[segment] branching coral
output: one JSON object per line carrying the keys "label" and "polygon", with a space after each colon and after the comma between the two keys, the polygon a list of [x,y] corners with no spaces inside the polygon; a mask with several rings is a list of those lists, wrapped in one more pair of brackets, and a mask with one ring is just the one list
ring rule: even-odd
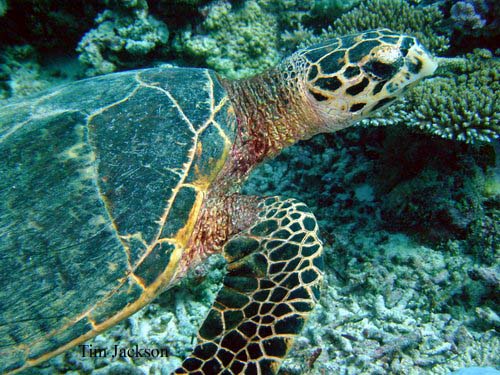
{"label": "branching coral", "polygon": [[[443,20],[443,15],[436,6],[416,7],[403,0],[369,0],[354,8],[335,20],[331,26],[330,26],[319,35],[314,35],[310,34],[308,38],[300,43],[302,47],[308,44],[318,42],[324,39],[382,27],[410,34],[415,36],[420,40],[422,44],[435,53],[443,53],[448,47],[448,35],[439,31]],[[287,38],[293,40],[293,34],[288,34]]]}
{"label": "branching coral", "polygon": [[452,72],[444,72],[441,76],[426,81],[406,94],[403,100],[383,114],[378,114],[374,118],[361,121],[365,124],[376,125],[386,125],[398,123],[419,128],[427,132],[446,138],[473,143],[477,141],[492,141],[498,138],[500,134],[500,99],[498,94],[500,90],[500,61],[487,50],[478,50],[473,54],[467,55],[467,59],[460,60],[454,67]]}
{"label": "branching coral", "polygon": [[143,1],[130,0],[105,11],[98,15],[96,22],[99,26],[85,34],[78,46],[77,51],[80,52],[79,60],[88,67],[87,74],[89,76],[108,73],[129,65],[137,66],[153,52],[166,45],[168,41],[168,31],[165,24],[148,14],[147,3]]}
{"label": "branching coral", "polygon": [[460,38],[468,35],[490,37],[494,37],[499,35],[500,17],[500,2],[493,0],[466,0],[462,1],[451,2],[450,13],[450,18],[454,29],[460,34]]}
{"label": "branching coral", "polygon": [[208,66],[229,77],[236,78],[252,74],[265,69],[275,64],[279,58],[277,50],[278,26],[277,17],[266,12],[255,0],[245,2],[241,7],[234,6],[227,2],[216,3],[207,8],[208,14],[202,25],[203,35],[194,35],[189,31],[184,32],[177,42],[177,49],[191,57],[200,60]]}
{"label": "branching coral", "polygon": [[320,0],[316,1],[312,9],[312,14],[328,14],[337,15],[342,13],[351,9],[355,6],[360,3],[360,0]]}
{"label": "branching coral", "polygon": [[350,10],[355,6],[360,3],[360,0],[290,0],[286,1],[278,0],[258,0],[262,3],[271,5],[268,7],[272,12],[277,14],[280,22],[280,31],[286,31],[297,30],[297,27],[304,26],[310,27],[316,30],[327,27],[332,21],[344,13]]}
{"label": "branching coral", "polygon": [[436,53],[444,52],[448,47],[448,40],[446,36],[438,33],[443,17],[442,13],[435,6],[419,7],[414,7],[405,1],[397,0],[370,0],[341,17],[334,22],[333,27],[336,33],[342,35],[364,30],[385,27],[397,31],[408,33],[415,36],[430,50]]}
{"label": "branching coral", "polygon": [[451,8],[451,16],[452,20],[456,22],[456,26],[461,27],[467,29],[477,29],[481,28],[486,24],[486,20],[482,16],[481,12],[487,12],[487,6],[482,2],[476,2],[480,12],[476,12],[475,5],[477,5],[472,2],[468,1],[457,1]]}

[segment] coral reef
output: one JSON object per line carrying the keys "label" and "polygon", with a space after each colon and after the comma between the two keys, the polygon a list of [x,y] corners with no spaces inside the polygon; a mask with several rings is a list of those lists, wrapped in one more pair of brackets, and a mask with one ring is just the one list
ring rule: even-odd
{"label": "coral reef", "polygon": [[492,147],[462,149],[459,145],[439,139],[430,139],[426,136],[408,134],[403,127],[391,127],[387,132],[381,148],[375,151],[378,155],[378,165],[375,172],[376,187],[375,189],[377,197],[383,197],[380,201],[381,217],[386,227],[394,230],[418,233],[420,238],[426,238],[435,241],[457,238],[464,239],[473,222],[485,216],[482,207],[482,185],[484,174],[481,160],[483,153],[492,152]]}
{"label": "coral reef", "polygon": [[39,53],[30,45],[16,45],[0,48],[0,99],[5,99],[30,95],[55,85],[74,80],[82,76],[81,66],[73,58],[59,58],[48,60],[43,63]]}
{"label": "coral reef", "polygon": [[[351,128],[333,135],[320,136],[291,148],[256,171],[246,185],[247,194],[279,194],[298,198],[310,205],[318,218],[326,244],[327,281],[322,298],[324,302],[285,363],[284,371],[293,374],[307,373],[306,361],[317,347],[323,349],[312,373],[339,373],[345,370],[357,374],[410,373],[447,373],[460,367],[475,364],[494,364],[495,359],[488,354],[499,343],[493,332],[496,326],[493,297],[498,286],[499,270],[495,265],[500,251],[496,242],[477,244],[475,253],[470,252],[472,236],[476,241],[487,232],[483,229],[474,229],[475,222],[486,223],[490,214],[499,210],[498,204],[489,214],[483,211],[483,183],[488,169],[494,166],[492,145],[469,146],[423,135],[416,135],[404,126],[376,129]],[[426,238],[439,242],[456,236],[444,246],[423,246],[398,233],[405,229],[413,230],[413,236],[418,242]],[[488,228],[490,240],[498,237],[498,229]],[[477,267],[477,261],[485,261],[493,267]]]}
{"label": "coral reef", "polygon": [[442,14],[435,6],[415,7],[403,0],[369,0],[333,22],[333,29],[337,35],[343,35],[363,30],[384,27],[397,31],[404,32],[415,36],[430,50],[438,54],[444,52],[448,47],[449,42],[447,36],[439,32],[443,18]]}
{"label": "coral reef", "polygon": [[277,0],[251,0],[239,3],[232,3],[228,1],[213,2],[206,6],[201,8],[201,13],[206,15],[199,26],[182,30],[177,37],[174,44],[176,51],[184,55],[186,59],[198,64],[210,67],[230,78],[240,78],[254,74],[273,66],[283,54],[291,51],[298,43],[290,43],[290,39],[298,39],[302,37],[299,31],[290,32],[293,30],[304,30],[304,35],[311,35],[312,31],[304,29],[304,25],[311,25],[320,22],[327,24],[334,18],[355,6],[360,0],[347,1],[315,1],[311,0],[303,1],[292,0],[284,2]]}
{"label": "coral reef", "polygon": [[[417,373],[443,374],[457,368],[476,363],[494,363],[494,354],[490,352],[499,341],[490,329],[476,331],[463,325],[462,320],[469,319],[468,313],[452,311],[447,307],[461,299],[461,287],[474,288],[473,281],[463,278],[463,272],[472,266],[473,262],[461,255],[451,257],[438,251],[413,243],[403,236],[396,236],[380,232],[363,238],[356,234],[342,234],[336,237],[336,245],[327,254],[328,269],[337,271],[329,274],[324,290],[325,300],[307,327],[304,340],[307,345],[297,346],[286,363],[296,374],[304,373],[304,358],[310,348],[320,347],[324,350],[315,367],[315,373],[341,373],[345,371],[358,374]],[[475,315],[474,320],[481,320],[480,315]]]}
{"label": "coral reef", "polygon": [[[434,243],[452,238],[469,240],[470,252],[485,260],[495,256],[494,243],[498,232],[495,225],[495,197],[485,198],[485,183],[488,179],[487,171],[495,165],[494,157],[495,151],[491,145],[466,146],[438,138],[430,139],[427,135],[415,134],[404,125],[375,129],[353,129],[341,134],[317,137],[306,143],[286,150],[274,160],[260,167],[246,185],[248,194],[254,194],[258,191],[265,195],[281,194],[305,201],[317,215],[321,228],[327,233],[337,233],[339,223],[358,228],[369,223],[396,231],[405,231]],[[485,200],[491,201],[491,209],[484,209]]]}
{"label": "coral reef", "polygon": [[[495,364],[495,349],[500,343],[492,325],[477,329],[471,328],[470,324],[481,322],[486,314],[494,316],[484,291],[477,290],[478,282],[468,277],[468,270],[474,270],[475,262],[460,252],[453,255],[417,244],[406,237],[385,232],[346,231],[342,227],[339,235],[326,244],[326,278],[321,300],[283,365],[281,374],[325,373],[330,374],[347,372],[363,375],[398,373],[419,374],[445,374],[465,366]],[[148,360],[141,358],[129,358],[126,362],[110,358],[82,358],[81,349],[75,349],[52,360],[39,369],[41,375],[48,375],[56,371],[76,371],[89,373],[110,374],[117,369],[138,375],[147,374],[170,373],[189,352],[196,334],[196,329],[213,298],[222,274],[222,264],[219,259],[211,264],[217,268],[208,273],[193,274],[178,287],[160,296],[158,300],[122,323],[89,342],[96,347],[132,347],[136,344],[146,347],[168,347],[171,357]],[[456,302],[469,306],[478,301],[481,307],[477,312],[453,307]],[[310,359],[319,353],[316,362]],[[472,296],[474,301],[466,302]]]}
{"label": "coral reef", "polygon": [[428,49],[438,54],[446,51],[449,44],[449,34],[441,29],[444,17],[436,6],[416,7],[404,0],[368,0],[333,21],[332,25],[318,35],[302,28],[286,35],[285,39],[291,42],[292,46],[296,44],[301,47],[324,39],[357,32],[369,29],[386,28],[416,36]]}
{"label": "coral reef", "polygon": [[476,141],[492,141],[498,138],[500,134],[500,101],[498,95],[500,88],[499,74],[500,70],[500,59],[492,57],[491,53],[485,49],[468,56],[461,69],[448,77],[436,78],[419,90],[414,90],[408,95],[407,100],[413,103],[417,103],[414,114],[406,124],[413,126],[417,126],[440,136],[472,143]]}
{"label": "coral reef", "polygon": [[[33,61],[34,49],[26,44],[25,46],[8,47],[4,49],[0,55],[0,98],[5,99],[12,96],[21,96],[37,91],[37,88],[42,88],[47,86],[42,83],[38,85],[33,83],[38,83],[37,79],[32,79],[39,76],[39,65]],[[22,81],[22,77],[28,77],[29,86],[24,88],[18,83]]]}
{"label": "coral reef", "polygon": [[318,0],[320,1],[315,1],[311,9],[311,17],[314,21],[314,25],[318,25],[318,18],[337,17],[342,14],[350,10],[359,4],[361,0],[351,0],[347,1],[335,0]]}
{"label": "coral reef", "polygon": [[[330,135],[322,135],[289,148],[273,160],[258,167],[244,187],[246,194],[291,196],[307,203],[318,219],[325,244],[326,260],[326,279],[320,303],[283,366],[283,373],[442,374],[467,366],[498,366],[499,321],[497,305],[500,272],[499,268],[500,190],[497,177],[500,162],[499,133],[499,62],[492,52],[481,50],[459,60],[419,86],[385,112],[363,121],[364,125]],[[58,48],[70,53],[85,32],[78,49],[89,76],[149,64],[154,60],[177,58],[181,65],[208,66],[229,77],[243,77],[264,70],[294,48],[327,38],[370,28],[385,27],[413,34],[437,54],[452,53],[472,39],[471,48],[481,39],[498,32],[498,2],[490,0],[440,1],[441,9],[425,0],[285,0],[210,1],[206,0],[120,0],[62,2],[29,0],[9,3],[0,37],[6,44],[0,56],[0,98],[26,95],[66,78],[50,75],[37,54]],[[48,375],[57,372],[109,374],[148,374],[170,373],[192,349],[197,329],[218,289],[224,270],[223,259],[215,257],[149,306],[88,343],[101,347],[123,346],[168,347],[171,357],[147,361],[142,359],[83,358],[80,347],[55,358],[36,369],[37,373]],[[20,35],[8,35],[7,29],[18,30]],[[0,17],[7,2],[0,0]]]}
{"label": "coral reef", "polygon": [[[451,18],[455,23],[455,27],[459,27],[465,29],[469,29],[474,30],[482,28],[486,24],[486,20],[484,18],[484,14],[488,11],[486,4],[482,1],[472,1],[459,1],[454,4],[451,8]],[[476,12],[476,7],[478,8],[478,12]]]}
{"label": "coral reef", "polygon": [[189,58],[197,60],[201,63],[206,65],[231,78],[236,78],[250,75],[275,65],[279,58],[277,50],[278,26],[277,19],[268,13],[255,1],[251,0],[244,3],[241,7],[237,7],[226,1],[213,4],[207,9],[207,15],[201,26],[203,34],[194,34],[188,30],[183,32],[178,39],[176,46],[177,50],[187,54]]}
{"label": "coral reef", "polygon": [[493,0],[475,0],[453,1],[448,0],[444,7],[450,14],[450,18],[454,34],[455,43],[461,47],[470,48],[467,44],[472,45],[487,45],[496,46],[495,39],[500,33],[500,2]]}
{"label": "coral reef", "polygon": [[464,368],[454,372],[450,375],[500,375],[500,371],[497,370],[491,367],[478,367],[474,366],[472,367]]}
{"label": "coral reef", "polygon": [[203,18],[203,6],[210,2],[212,0],[157,0],[148,2],[150,13],[167,24],[170,30],[179,30],[191,25],[199,24]]}
{"label": "coral reef", "polygon": [[149,14],[147,3],[143,0],[131,0],[126,2],[116,2],[108,1],[108,5],[111,9],[106,10],[98,15],[95,21],[98,26],[86,33],[78,45],[77,50],[80,54],[79,59],[87,68],[86,75],[91,76],[108,73],[132,66],[136,67],[144,64],[153,53],[161,55],[160,49],[167,45],[169,32],[166,25]]}
{"label": "coral reef", "polygon": [[402,124],[421,129],[428,133],[437,135],[441,137],[472,143],[479,141],[485,141],[492,142],[500,136],[500,101],[498,95],[500,88],[499,74],[500,70],[500,60],[487,50],[478,50],[473,54],[468,54],[466,58],[458,61],[450,71],[442,72],[440,76],[426,81],[416,89],[409,90],[401,102],[390,108],[387,112],[374,115],[371,119],[363,120],[362,124],[377,125]]}
{"label": "coral reef", "polygon": [[[482,204],[484,214],[472,221],[468,229],[467,238],[467,253],[472,255],[486,265],[494,265],[498,260],[500,255],[499,242],[498,240],[500,231],[500,195],[497,191],[494,196],[489,197],[489,191],[484,191],[487,197]],[[486,181],[485,190],[487,187],[488,179]],[[497,164],[497,172],[499,164]]]}

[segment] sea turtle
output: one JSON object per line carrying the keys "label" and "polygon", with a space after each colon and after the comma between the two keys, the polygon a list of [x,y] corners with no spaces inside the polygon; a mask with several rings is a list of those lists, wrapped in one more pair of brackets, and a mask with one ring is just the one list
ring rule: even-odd
{"label": "sea turtle", "polygon": [[294,53],[275,68],[253,78],[236,81],[225,80],[208,69],[172,68],[153,68],[106,75],[60,86],[26,99],[6,103],[0,110],[0,280],[0,372],[15,372],[40,363],[100,333],[143,307],[210,255],[221,252],[227,261],[227,276],[198,334],[197,346],[175,374],[275,374],[319,296],[323,267],[321,242],[315,217],[305,204],[290,198],[245,196],[237,192],[253,167],[295,142],[319,133],[340,130],[394,100],[405,88],[433,72],[437,64],[415,38],[381,29],[329,40]]}

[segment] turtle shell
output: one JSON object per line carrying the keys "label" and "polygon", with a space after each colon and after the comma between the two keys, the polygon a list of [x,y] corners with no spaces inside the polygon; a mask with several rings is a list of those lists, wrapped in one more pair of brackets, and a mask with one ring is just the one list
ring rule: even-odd
{"label": "turtle shell", "polygon": [[0,111],[0,309],[0,372],[22,368],[27,363],[37,363],[91,337],[133,313],[154,298],[175,277],[176,267],[191,233],[205,193],[223,164],[233,141],[236,121],[225,91],[214,73],[205,69],[156,68],[108,75],[66,85],[24,100],[6,104]]}

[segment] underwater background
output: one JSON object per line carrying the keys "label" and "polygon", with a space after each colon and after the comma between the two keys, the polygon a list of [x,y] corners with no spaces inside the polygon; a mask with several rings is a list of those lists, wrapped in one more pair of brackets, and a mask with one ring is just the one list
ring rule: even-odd
{"label": "underwater background", "polygon": [[[318,136],[286,149],[281,155],[257,168],[243,189],[248,194],[294,197],[308,204],[318,219],[325,244],[326,270],[321,300],[279,372],[283,374],[447,374],[462,367],[485,366],[500,368],[500,238],[500,147],[498,139],[500,131],[500,1],[488,0],[444,1],[406,0],[240,0],[236,1],[154,0],[0,0],[0,101],[25,96],[61,83],[116,71],[155,66],[206,66],[229,78],[242,78],[265,70],[296,49],[329,37],[382,27],[415,35],[434,55],[454,59],[433,77],[419,84],[385,112],[337,133]],[[169,358],[114,360],[110,358],[83,358],[78,347],[24,373],[39,374],[67,373],[98,374],[170,374],[194,346],[197,329],[218,289],[224,272],[224,260],[215,256],[175,287],[158,297],[154,303],[90,342],[97,347],[124,346],[169,347]]]}

